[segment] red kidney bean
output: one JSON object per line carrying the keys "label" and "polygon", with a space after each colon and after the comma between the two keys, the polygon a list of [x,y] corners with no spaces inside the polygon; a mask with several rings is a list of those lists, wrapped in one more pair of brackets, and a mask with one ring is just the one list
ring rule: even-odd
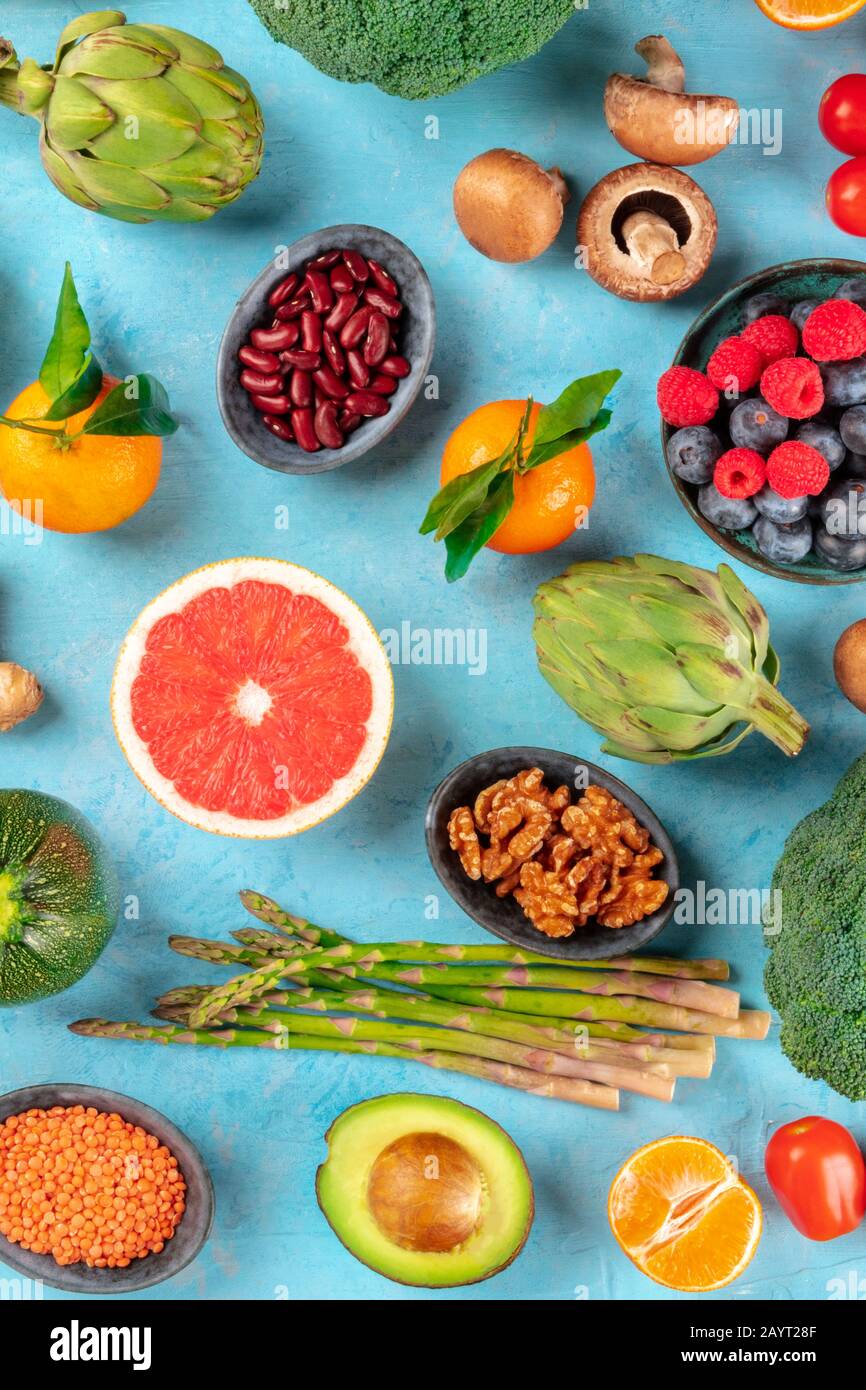
{"label": "red kidney bean", "polygon": [[343,445],[344,437],[338,425],[338,408],[335,401],[326,401],[316,410],[314,418],[314,429],[319,440],[326,448],[337,449]]}
{"label": "red kidney bean", "polygon": [[364,291],[364,300],[374,308],[390,319],[397,319],[402,313],[403,307],[400,301],[376,288],[369,288]]}
{"label": "red kidney bean", "polygon": [[373,279],[378,286],[386,295],[398,298],[400,293],[397,284],[379,262],[368,257],[368,266]]}
{"label": "red kidney bean", "polygon": [[340,331],[339,338],[341,346],[347,349],[357,347],[366,334],[368,324],[373,311],[369,305],[364,305],[351,316]]}
{"label": "red kidney bean", "polygon": [[277,318],[275,318],[272,325],[273,328],[281,327],[285,330],[288,330],[286,347],[291,347],[296,343],[300,336],[300,321],[296,319],[289,322],[284,322]]}
{"label": "red kidney bean", "polygon": [[290,347],[297,339],[299,331],[295,324],[281,324],[275,328],[261,329],[253,329],[250,335],[251,344],[255,348],[270,351],[277,351]]}
{"label": "red kidney bean", "polygon": [[349,388],[333,371],[328,365],[322,365],[319,369],[313,372],[313,380],[317,387],[328,397],[341,400],[348,395]]}
{"label": "red kidney bean", "polygon": [[238,351],[238,358],[246,366],[268,375],[279,370],[279,359],[275,353],[258,350],[245,343]]}
{"label": "red kidney bean", "polygon": [[329,329],[324,329],[322,339],[325,356],[333,371],[340,377],[346,373],[346,358],[334,334]]}
{"label": "red kidney bean", "polygon": [[280,305],[276,311],[276,318],[283,322],[298,318],[310,305],[310,296],[306,293],[301,293],[292,299]]}
{"label": "red kidney bean", "polygon": [[294,405],[298,408],[311,407],[313,400],[313,386],[312,379],[309,373],[296,369],[292,374],[289,386],[289,394]]}
{"label": "red kidney bean", "polygon": [[411,370],[410,365],[406,358],[398,354],[388,354],[378,365],[381,373],[398,378],[402,378],[408,376]]}
{"label": "red kidney bean", "polygon": [[334,303],[334,294],[327,276],[324,271],[314,268],[308,268],[304,284],[309,290],[311,297],[313,309],[318,313],[323,313],[331,309]]}
{"label": "red kidney bean", "polygon": [[263,415],[263,422],[272,434],[285,441],[290,442],[294,440],[294,433],[288,420],[282,417],[267,415]]}
{"label": "red kidney bean", "polygon": [[275,373],[266,375],[249,369],[244,369],[239,376],[240,383],[246,391],[260,395],[267,395],[281,392],[283,382],[282,375],[279,371]]}
{"label": "red kidney bean", "polygon": [[268,297],[268,304],[275,308],[282,304],[292,296],[299,283],[299,276],[293,272],[277,284]]}
{"label": "red kidney bean", "polygon": [[322,347],[322,319],[314,310],[304,310],[301,316],[301,336],[303,348],[308,351],[319,353]]}
{"label": "red kidney bean", "polygon": [[345,434],[351,433],[361,425],[363,417],[359,414],[344,409],[340,411],[338,418],[338,424]]}
{"label": "red kidney bean", "polygon": [[308,408],[291,410],[291,424],[298,444],[305,452],[316,452],[320,447],[320,443],[315,431],[313,411]]}
{"label": "red kidney bean", "polygon": [[382,416],[388,413],[390,409],[389,403],[382,396],[366,390],[360,390],[348,394],[343,403],[345,409],[366,417]]}
{"label": "red kidney bean", "polygon": [[324,326],[334,332],[339,331],[352,315],[358,302],[357,294],[347,292],[339,295],[333,308],[324,321]]}
{"label": "red kidney bean", "polygon": [[365,283],[369,278],[369,267],[364,257],[357,250],[347,249],[342,252],[342,258],[354,279],[360,283]]}
{"label": "red kidney bean", "polygon": [[348,268],[344,263],[340,263],[331,270],[329,278],[332,289],[338,294],[346,293],[352,291],[355,285],[355,280]]}
{"label": "red kidney bean", "polygon": [[301,348],[294,348],[281,353],[281,360],[288,365],[306,371],[314,371],[321,365],[321,354]]}
{"label": "red kidney bean", "polygon": [[250,400],[257,410],[262,413],[277,416],[288,414],[293,408],[290,398],[284,394],[276,395],[263,395],[250,393]]}
{"label": "red kidney bean", "polygon": [[367,334],[363,349],[364,362],[369,366],[377,366],[388,353],[390,342],[390,335],[388,321],[383,314],[375,310],[370,316]]}
{"label": "red kidney bean", "polygon": [[375,375],[369,385],[369,390],[379,395],[390,396],[396,389],[397,385],[397,381],[394,377],[380,373]]}
{"label": "red kidney bean", "polygon": [[341,260],[343,254],[342,249],[333,249],[333,250],[323,253],[311,260],[309,264],[314,267],[324,269],[334,266],[337,262]]}
{"label": "red kidney bean", "polygon": [[348,351],[347,358],[348,375],[354,387],[363,389],[369,385],[371,373],[360,351],[353,349]]}

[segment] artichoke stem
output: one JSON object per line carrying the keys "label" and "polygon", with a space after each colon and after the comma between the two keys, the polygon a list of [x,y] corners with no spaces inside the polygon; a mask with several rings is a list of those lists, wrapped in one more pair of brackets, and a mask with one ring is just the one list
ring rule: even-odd
{"label": "artichoke stem", "polygon": [[9,50],[4,47],[5,41],[0,38],[0,105],[6,106],[21,113],[20,96],[17,81],[19,66],[13,55],[3,62]]}
{"label": "artichoke stem", "polygon": [[810,727],[789,701],[762,675],[756,675],[754,698],[747,712],[748,719],[778,747],[789,756],[797,755],[804,745]]}

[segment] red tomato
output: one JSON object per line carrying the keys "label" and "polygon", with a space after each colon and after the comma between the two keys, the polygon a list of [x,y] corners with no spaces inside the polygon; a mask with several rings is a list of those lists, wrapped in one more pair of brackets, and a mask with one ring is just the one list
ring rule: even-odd
{"label": "red tomato", "polygon": [[768,1181],[783,1210],[800,1233],[816,1241],[830,1240],[854,1230],[860,1223],[866,1211],[866,1165],[855,1139],[844,1126],[813,1115],[780,1127],[772,1136],[766,1149],[765,1164]]}
{"label": "red tomato", "polygon": [[852,73],[841,77],[832,83],[822,97],[818,114],[819,127],[826,140],[837,149],[850,155],[866,155],[866,74]]}
{"label": "red tomato", "polygon": [[866,236],[866,155],[849,159],[835,171],[828,183],[826,193],[827,208],[833,221],[842,230],[854,236]]}

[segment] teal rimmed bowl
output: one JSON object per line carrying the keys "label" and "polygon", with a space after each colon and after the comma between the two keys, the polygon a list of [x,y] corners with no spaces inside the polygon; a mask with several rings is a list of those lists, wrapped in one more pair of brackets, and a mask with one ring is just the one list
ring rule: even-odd
{"label": "teal rimmed bowl", "polygon": [[[830,298],[839,284],[858,275],[866,276],[866,263],[842,258],[811,258],[772,266],[738,282],[711,303],[692,324],[677,349],[672,363],[704,370],[715,346],[724,338],[738,333],[742,326],[743,303],[755,294],[767,292],[777,293],[795,303],[803,298]],[[667,457],[667,444],[675,430],[662,421],[662,445],[667,470],[682,504],[699,527],[733,558],[759,571],[780,579],[815,585],[851,584],[866,581],[866,568],[845,572],[836,570],[826,564],[813,552],[796,564],[783,564],[768,560],[759,552],[750,530],[728,532],[717,529],[697,508],[698,487],[681,479],[673,472]]]}

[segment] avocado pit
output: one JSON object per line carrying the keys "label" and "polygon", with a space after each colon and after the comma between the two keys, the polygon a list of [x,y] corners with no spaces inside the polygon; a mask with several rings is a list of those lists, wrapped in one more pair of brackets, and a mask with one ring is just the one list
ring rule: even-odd
{"label": "avocado pit", "polygon": [[478,1228],[482,1217],[485,1192],[484,1178],[477,1162],[464,1146],[442,1134],[421,1132],[403,1135],[384,1148],[373,1164],[368,1182],[367,1201],[371,1215],[382,1234],[402,1249],[441,1254],[451,1252],[468,1240]]}

